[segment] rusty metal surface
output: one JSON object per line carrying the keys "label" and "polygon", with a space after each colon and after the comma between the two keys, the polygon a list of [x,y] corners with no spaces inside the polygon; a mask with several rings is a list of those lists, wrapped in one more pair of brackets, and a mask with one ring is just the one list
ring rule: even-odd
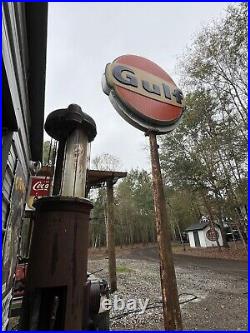
{"label": "rusty metal surface", "polygon": [[93,206],[90,201],[84,198],[86,185],[86,172],[89,160],[89,142],[93,140],[96,135],[96,126],[94,120],[82,111],[79,105],[72,104],[66,109],[56,110],[48,116],[45,125],[45,129],[50,136],[59,141],[59,146],[56,166],[53,192],[54,196],[38,199],[34,205],[36,209],[29,264],[27,275],[27,284],[24,297],[23,306],[24,311],[21,320],[21,330],[81,330],[88,327],[89,302],[89,286],[87,282],[88,236],[90,210]]}
{"label": "rusty metal surface", "polygon": [[155,212],[155,219],[160,261],[160,272],[162,293],[164,324],[165,330],[182,330],[182,324],[176,279],[171,246],[170,227],[166,208],[166,204],[161,173],[159,159],[157,142],[155,133],[150,132],[149,135],[152,167],[153,187],[153,192]]}
{"label": "rusty metal surface", "polygon": [[91,282],[89,281],[85,282],[84,281],[83,290],[83,301],[84,307],[82,310],[82,330],[87,330],[89,325],[89,321],[90,303],[90,294]]}
{"label": "rusty metal surface", "polygon": [[[34,304],[34,292],[43,295],[47,295],[45,300],[57,296],[57,290],[59,293],[60,301],[65,303],[61,306],[64,310],[60,317],[62,322],[56,326],[64,330],[82,330],[82,322],[83,312],[86,311],[84,301],[84,285],[87,280],[87,263],[89,216],[92,205],[89,200],[77,198],[59,197],[48,197],[37,200],[36,205],[36,215],[33,234],[30,259],[27,277],[27,287],[24,299],[25,311],[22,321],[22,329],[29,329],[30,323],[31,310]],[[40,318],[48,315],[50,303],[45,311],[45,306],[39,313]],[[47,327],[41,326],[44,330]]]}
{"label": "rusty metal surface", "polygon": [[42,166],[40,170],[36,173],[36,176],[40,176],[53,177],[54,170],[54,166],[52,165],[53,166],[49,166],[45,165],[47,166]]}
{"label": "rusty metal surface", "polygon": [[110,180],[107,183],[107,244],[108,248],[109,268],[109,276],[111,293],[117,290],[117,285],[116,266],[115,243],[114,226],[114,199],[113,188],[113,184]]}

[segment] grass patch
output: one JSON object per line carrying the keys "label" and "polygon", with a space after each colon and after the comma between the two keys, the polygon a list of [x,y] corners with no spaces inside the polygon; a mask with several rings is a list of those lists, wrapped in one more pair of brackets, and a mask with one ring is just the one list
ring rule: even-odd
{"label": "grass patch", "polygon": [[133,271],[131,269],[125,266],[120,266],[116,267],[116,272],[119,273],[127,273]]}

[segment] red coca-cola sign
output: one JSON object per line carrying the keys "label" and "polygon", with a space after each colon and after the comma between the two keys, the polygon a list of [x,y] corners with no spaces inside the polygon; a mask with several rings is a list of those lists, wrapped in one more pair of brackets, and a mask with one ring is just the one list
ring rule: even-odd
{"label": "red coca-cola sign", "polygon": [[38,197],[49,196],[50,192],[51,178],[49,177],[43,177],[35,176],[31,178],[30,196]]}
{"label": "red coca-cola sign", "polygon": [[46,176],[32,176],[30,179],[29,190],[26,202],[26,211],[32,211],[35,209],[33,205],[36,200],[42,197],[49,196],[50,196],[51,189],[51,185],[52,177]]}

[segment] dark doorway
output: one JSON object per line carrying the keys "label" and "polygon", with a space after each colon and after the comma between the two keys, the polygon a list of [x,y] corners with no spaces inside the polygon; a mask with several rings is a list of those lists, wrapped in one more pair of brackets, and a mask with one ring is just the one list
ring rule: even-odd
{"label": "dark doorway", "polygon": [[198,234],[198,231],[193,231],[195,245],[196,247],[200,247],[200,242]]}

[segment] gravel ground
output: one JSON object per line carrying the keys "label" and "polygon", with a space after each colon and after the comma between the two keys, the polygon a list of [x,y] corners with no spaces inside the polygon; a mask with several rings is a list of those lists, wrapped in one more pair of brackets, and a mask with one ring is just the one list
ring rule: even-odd
{"label": "gravel ground", "polygon": [[[181,307],[184,330],[247,330],[247,278],[242,277],[242,274],[225,274],[208,269],[200,268],[196,266],[187,266],[175,265],[180,302],[186,302]],[[111,330],[163,330],[162,312],[162,308],[159,302],[161,295],[159,273],[159,266],[158,262],[140,259],[117,259],[117,267],[118,289],[111,297],[112,301],[116,295],[124,300],[133,299],[149,299],[148,308],[152,304],[157,306],[157,307],[146,310],[144,314],[134,313],[120,318],[119,316],[127,311],[126,309],[122,311],[111,309],[110,315],[111,319]],[[103,267],[104,270],[94,275],[108,279],[108,259],[93,259],[89,260],[88,271],[93,272]]]}

